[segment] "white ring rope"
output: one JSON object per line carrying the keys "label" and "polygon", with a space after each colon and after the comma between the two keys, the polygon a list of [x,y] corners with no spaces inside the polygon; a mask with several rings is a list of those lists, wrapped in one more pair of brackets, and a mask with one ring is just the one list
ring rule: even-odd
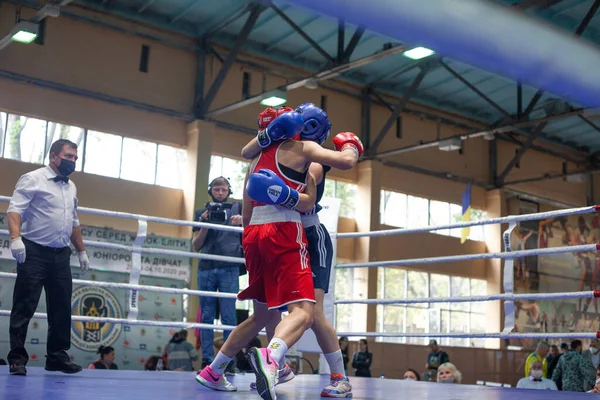
{"label": "white ring rope", "polygon": [[[338,336],[355,337],[401,337],[424,338],[485,338],[489,339],[496,338],[504,339],[519,338],[532,338],[547,339],[554,338],[559,339],[576,338],[580,339],[584,338],[588,338],[592,339],[600,337],[600,332],[584,332],[576,333],[572,332],[558,333],[539,333],[535,332],[525,333],[512,333],[508,334],[498,333],[473,333],[469,334],[461,333],[394,333],[372,332],[339,332]],[[235,330],[235,326],[183,322],[167,321],[131,320],[105,317],[71,316],[72,321],[83,322],[103,322],[133,326],[149,326],[182,328],[187,329],[191,328],[230,331]],[[35,313],[33,318],[38,319],[47,319],[47,314],[43,313]],[[0,310],[0,316],[10,316],[10,310]]]}
{"label": "white ring rope", "polygon": [[[336,268],[356,268],[395,267],[422,264],[432,264],[493,258],[510,259],[539,255],[584,252],[595,252],[600,250],[600,244],[560,247],[517,251],[513,252],[508,247],[506,252],[462,255],[348,264],[337,265]],[[556,217],[596,212],[600,210],[600,206],[586,207],[531,214],[504,217],[411,229],[393,229],[368,232],[337,233],[336,238],[374,237],[434,231],[485,225],[547,219]],[[336,301],[335,304],[405,304],[455,302],[473,302],[503,300],[512,301],[516,300],[553,299],[600,297],[600,291],[535,294],[518,294],[508,293],[484,296],[404,299],[365,299]],[[490,339],[529,338],[547,339],[552,338],[600,338],[600,332],[590,333],[513,333],[505,331],[500,333],[381,333],[375,332],[337,333],[341,336],[362,337],[484,338]],[[142,247],[136,242],[131,246],[113,243],[84,240],[86,246],[99,248],[120,250],[137,254],[141,253],[165,255],[239,263],[246,263],[243,258],[223,256],[183,251]],[[108,217],[131,219],[139,221],[205,228],[241,233],[244,228],[231,226],[140,215],[136,214],[80,207],[77,212]],[[101,317],[72,316],[72,321],[91,322],[106,322],[115,324],[207,329],[230,331],[234,326],[168,321],[155,321]],[[237,298],[237,294],[170,288],[132,284],[78,280],[73,280],[73,284],[101,287],[224,298]],[[0,272],[0,278],[16,279],[16,274]],[[47,319],[47,314],[36,312],[32,318]],[[0,310],[0,316],[10,316],[10,310]],[[10,197],[0,196],[0,202],[10,202]],[[8,231],[0,229],[0,235],[9,235]]]}
{"label": "white ring rope", "polygon": [[[385,305],[392,304],[397,305],[408,304],[431,303],[444,303],[479,302],[505,300],[549,300],[568,299],[589,298],[600,297],[600,291],[584,291],[580,292],[545,293],[541,294],[532,293],[518,294],[499,294],[480,296],[446,297],[403,299],[360,299],[338,300],[334,304],[380,304]],[[73,284],[77,285],[118,289],[125,289],[172,294],[193,295],[201,297],[211,297],[220,298],[237,299],[237,294],[231,293],[215,292],[142,285],[113,282],[91,281],[85,280],[73,279]],[[17,275],[13,273],[0,272],[0,278],[12,279],[16,279]]]}
{"label": "white ring rope", "polygon": [[557,300],[566,299],[595,298],[600,297],[600,291],[583,291],[579,292],[544,293],[540,294],[536,293],[512,294],[501,294],[474,296],[448,297],[423,298],[405,299],[360,299],[338,300],[333,303],[338,304],[365,304],[388,305],[421,304],[419,303],[453,303],[476,302],[496,301],[501,300],[507,301],[526,300]]}
{"label": "white ring rope", "polygon": [[400,333],[366,332],[341,332],[337,335],[348,337],[392,337],[433,338],[463,338],[502,339],[519,339],[523,338],[546,339],[593,339],[600,338],[600,332],[579,332],[551,333],[528,332],[526,333],[511,333],[507,334],[501,333],[472,333],[468,334],[464,333]]}
{"label": "white ring rope", "polygon": [[448,229],[497,224],[504,223],[529,221],[532,220],[541,220],[563,216],[582,214],[596,212],[600,210],[600,205],[577,208],[551,211],[538,213],[508,216],[488,219],[477,221],[468,221],[442,225],[429,226],[418,228],[403,228],[383,230],[368,232],[356,232],[338,233],[336,238],[374,237],[425,232]]}
{"label": "white ring rope", "polygon": [[[144,247],[140,249],[142,253],[161,255],[168,255],[201,259],[230,262],[236,264],[241,263],[245,264],[245,258],[224,256],[201,253],[188,252],[176,250],[162,249]],[[84,245],[95,248],[112,249],[127,251],[133,253],[135,246],[129,246],[115,243],[84,240]],[[8,230],[0,230],[0,235],[9,235]]]}
{"label": "white ring rope", "polygon": [[[135,325],[142,326],[168,327],[206,329],[230,331],[235,330],[235,326],[185,322],[165,321],[137,320],[131,320],[119,318],[101,317],[77,316],[71,316],[72,321],[85,322],[103,322],[133,326]],[[40,319],[47,319],[47,313],[35,313],[33,318]],[[10,310],[0,310],[0,316],[10,316],[11,312]]]}
{"label": "white ring rope", "polygon": [[[600,211],[600,205],[577,208],[529,214],[508,216],[477,221],[468,221],[449,224],[406,229],[404,228],[374,231],[370,232],[356,232],[338,233],[335,237],[340,238],[373,237],[415,233],[457,228],[505,223],[547,219],[556,217],[589,213]],[[242,233],[244,228],[233,226],[173,219],[121,212],[96,209],[84,207],[78,207],[76,211],[87,214],[127,219],[144,220],[150,222],[160,223],[183,226],[187,226]],[[10,202],[10,197],[4,196],[0,196],[0,203],[5,202]]]}
{"label": "white ring rope", "polygon": [[[74,285],[120,289],[126,289],[144,291],[170,294],[193,295],[201,297],[210,297],[232,299],[237,299],[237,294],[231,293],[215,292],[173,288],[153,286],[148,286],[136,284],[130,284],[114,282],[106,282],[85,280],[73,279],[72,281]],[[0,272],[0,278],[16,279],[17,274],[11,273]],[[243,302],[247,300],[239,300]]]}
{"label": "white ring rope", "polygon": [[395,267],[411,265],[428,264],[435,264],[448,262],[467,261],[498,258],[503,259],[510,259],[530,256],[567,253],[586,252],[595,252],[600,250],[600,245],[596,244],[585,245],[558,247],[537,249],[508,252],[486,253],[480,254],[473,254],[454,256],[447,256],[411,259],[383,261],[378,261],[362,263],[357,263],[339,264],[334,267],[343,269],[350,268],[365,268],[388,267]]}

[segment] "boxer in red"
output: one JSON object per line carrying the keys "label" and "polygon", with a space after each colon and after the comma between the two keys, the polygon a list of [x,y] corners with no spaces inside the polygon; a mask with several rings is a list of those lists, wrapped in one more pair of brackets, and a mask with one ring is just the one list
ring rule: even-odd
{"label": "boxer in red", "polygon": [[[311,325],[315,298],[306,240],[297,205],[302,198],[301,193],[306,188],[308,167],[313,161],[341,169],[351,169],[364,149],[355,135],[348,135],[337,151],[327,150],[316,143],[282,139],[295,137],[303,130],[304,123],[300,114],[292,111],[280,115],[263,131],[256,138],[263,149],[258,158],[253,160],[248,170],[243,212],[244,228],[243,243],[250,282],[249,287],[238,295],[239,299],[254,299],[256,313],[232,332],[215,361],[222,355],[230,358],[267,324],[272,316],[264,312],[287,306],[290,314],[278,324],[273,338],[267,348],[252,348],[249,353],[251,363],[256,375],[257,392],[265,400],[277,399],[274,390],[281,360],[288,348],[292,346]],[[197,379],[200,383],[217,390],[236,390],[232,386],[218,383],[224,379],[211,365],[200,373]],[[222,358],[223,363],[228,363],[227,358]]]}

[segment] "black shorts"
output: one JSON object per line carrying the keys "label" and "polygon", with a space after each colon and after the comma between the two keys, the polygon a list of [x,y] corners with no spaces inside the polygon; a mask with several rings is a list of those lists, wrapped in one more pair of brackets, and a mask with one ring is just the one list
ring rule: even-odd
{"label": "black shorts", "polygon": [[328,291],[332,267],[333,251],[333,245],[329,233],[323,224],[319,224],[311,227],[305,228],[305,232],[307,240],[314,285],[314,289],[323,289],[327,293]]}

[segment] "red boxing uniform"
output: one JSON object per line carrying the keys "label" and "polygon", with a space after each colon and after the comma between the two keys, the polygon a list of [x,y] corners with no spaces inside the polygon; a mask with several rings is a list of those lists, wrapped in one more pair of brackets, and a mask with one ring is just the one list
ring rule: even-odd
{"label": "red boxing uniform", "polygon": [[[242,242],[250,286],[238,294],[238,300],[255,300],[262,303],[266,303],[269,309],[279,309],[289,304],[304,301],[315,301],[315,297],[306,236],[299,213],[281,206],[265,205],[252,201],[253,209],[251,221],[243,231]],[[252,173],[262,169],[271,169],[288,185],[301,193],[306,189],[306,173],[299,173],[277,163],[277,154],[282,143],[278,142],[263,150]]]}

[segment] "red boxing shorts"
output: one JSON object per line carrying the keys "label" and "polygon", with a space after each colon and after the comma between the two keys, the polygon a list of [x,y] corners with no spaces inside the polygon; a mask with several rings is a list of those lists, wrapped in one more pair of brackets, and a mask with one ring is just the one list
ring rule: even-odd
{"label": "red boxing shorts", "polygon": [[242,241],[244,256],[249,277],[249,286],[237,295],[239,300],[255,300],[262,303],[266,303],[269,309],[278,309],[290,304],[303,301],[315,302],[313,281],[306,238],[302,222],[273,222],[247,226],[244,230]]}

